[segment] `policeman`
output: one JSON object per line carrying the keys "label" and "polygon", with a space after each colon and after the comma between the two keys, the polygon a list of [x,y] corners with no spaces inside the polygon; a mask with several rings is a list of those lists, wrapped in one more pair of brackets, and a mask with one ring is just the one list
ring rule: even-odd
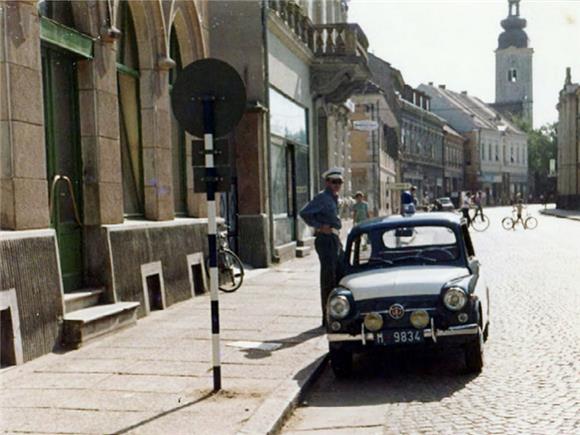
{"label": "policeman", "polygon": [[305,222],[315,230],[315,247],[320,263],[320,281],[322,316],[322,324],[326,325],[326,304],[329,294],[338,283],[340,273],[339,269],[343,254],[343,250],[339,235],[339,231],[341,227],[341,222],[338,211],[338,196],[343,184],[343,168],[334,167],[322,174],[325,181],[325,189],[319,193],[300,211],[300,215]]}

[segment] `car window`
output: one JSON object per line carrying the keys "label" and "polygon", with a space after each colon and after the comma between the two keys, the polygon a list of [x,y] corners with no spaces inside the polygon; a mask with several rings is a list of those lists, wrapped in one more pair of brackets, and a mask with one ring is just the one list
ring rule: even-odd
{"label": "car window", "polygon": [[451,245],[456,243],[456,239],[455,234],[452,229],[444,226],[416,226],[412,227],[401,227],[385,231],[381,237],[386,248],[391,249],[405,247],[422,247],[442,245]]}
{"label": "car window", "polygon": [[372,247],[370,243],[368,233],[362,233],[353,241],[349,261],[351,265],[355,266],[368,264],[372,256]]}
{"label": "car window", "polygon": [[459,243],[454,231],[448,226],[413,226],[374,230],[370,234],[364,233],[356,237],[351,243],[349,255],[349,265],[355,267],[397,267],[402,265],[447,263],[458,259],[460,254]]}

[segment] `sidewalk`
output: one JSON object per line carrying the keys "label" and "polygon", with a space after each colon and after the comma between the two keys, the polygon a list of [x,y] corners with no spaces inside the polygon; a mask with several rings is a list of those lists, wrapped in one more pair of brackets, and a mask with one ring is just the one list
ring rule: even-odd
{"label": "sidewalk", "polygon": [[65,433],[206,434],[265,433],[273,427],[295,399],[300,388],[323,362],[327,347],[321,324],[318,261],[315,254],[265,271],[253,271],[240,289],[234,294],[220,293],[223,391],[212,395],[210,324],[210,301],[207,295],[183,302],[139,320],[136,326],[99,340],[78,350],[60,354],[51,354],[17,367],[0,371],[0,432]]}
{"label": "sidewalk", "polygon": [[554,208],[550,208],[544,209],[543,208],[538,211],[542,214],[561,218],[565,218],[580,221],[580,211],[568,210],[558,209]]}

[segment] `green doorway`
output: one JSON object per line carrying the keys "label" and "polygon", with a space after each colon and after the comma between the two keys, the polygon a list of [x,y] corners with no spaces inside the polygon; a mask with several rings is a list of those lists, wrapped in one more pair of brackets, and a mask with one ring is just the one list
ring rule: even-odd
{"label": "green doorway", "polygon": [[42,52],[42,63],[45,121],[45,127],[47,170],[51,216],[51,226],[55,229],[57,237],[64,291],[68,292],[81,288],[83,284],[83,244],[82,211],[82,167],[79,128],[76,57],[65,51],[43,45]]}

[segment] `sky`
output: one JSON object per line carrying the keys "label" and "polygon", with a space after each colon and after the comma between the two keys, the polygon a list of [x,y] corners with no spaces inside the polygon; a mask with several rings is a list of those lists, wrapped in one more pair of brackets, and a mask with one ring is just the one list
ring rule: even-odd
{"label": "sky", "polygon": [[[422,83],[446,84],[447,88],[456,91],[467,91],[487,102],[495,101],[495,50],[497,46],[497,39],[501,31],[500,21],[508,16],[508,0],[349,0],[349,21],[359,24],[366,34],[370,44],[369,51],[388,62],[401,71],[406,83],[414,87]],[[534,126],[537,128],[547,123],[556,122],[558,117],[556,108],[559,92],[564,85],[566,67],[572,67],[572,80],[580,83],[580,0],[521,0],[520,14],[528,23],[526,30],[530,40],[530,45],[534,50]]]}

